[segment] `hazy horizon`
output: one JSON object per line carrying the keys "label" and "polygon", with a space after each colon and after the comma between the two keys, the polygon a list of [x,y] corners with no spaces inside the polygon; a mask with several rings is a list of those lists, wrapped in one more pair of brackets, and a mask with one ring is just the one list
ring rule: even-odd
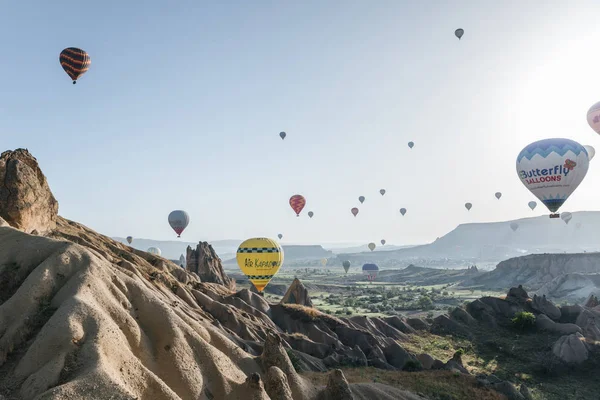
{"label": "hazy horizon", "polygon": [[[546,137],[567,137],[600,150],[599,137],[586,123],[586,112],[600,97],[596,68],[600,57],[593,51],[600,38],[596,18],[600,4],[589,0],[572,4],[556,1],[543,5],[513,1],[460,2],[432,4],[395,1],[310,1],[299,3],[250,4],[238,1],[226,4],[144,2],[144,7],[122,2],[11,4],[0,17],[9,62],[0,65],[4,80],[0,111],[4,123],[1,151],[27,147],[38,160],[60,205],[59,214],[109,236],[151,237],[155,240],[177,240],[166,219],[172,209],[185,209],[192,220],[180,240],[192,242],[284,234],[283,243],[368,243],[386,239],[389,245],[428,244],[463,223],[501,221],[549,214],[541,202],[533,213],[526,204],[535,199],[520,182],[515,171],[515,157],[526,144]],[[560,211],[597,210],[598,189],[594,187],[600,171],[593,159],[586,178]],[[78,46],[90,53],[91,69],[73,86],[57,61],[61,49]],[[308,203],[299,219],[288,206],[289,196],[298,193],[305,195]],[[460,42],[453,34],[456,27],[466,30]],[[349,212],[355,205],[361,211],[355,219]],[[284,142],[278,137],[279,131],[288,132]],[[470,213],[464,207],[464,202],[474,203]],[[399,213],[401,206],[409,210],[403,218]],[[498,190],[504,194],[499,201],[493,196]],[[361,194],[367,198],[362,206],[357,199]]]}

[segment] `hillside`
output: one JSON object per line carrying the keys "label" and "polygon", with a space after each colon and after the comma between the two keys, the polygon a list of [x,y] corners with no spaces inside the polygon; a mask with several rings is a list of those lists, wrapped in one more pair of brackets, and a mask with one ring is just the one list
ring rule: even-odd
{"label": "hillside", "polygon": [[[511,258],[534,253],[572,253],[600,250],[600,212],[574,212],[573,217],[568,225],[559,219],[553,219],[543,216],[502,222],[462,224],[453,230],[432,243],[399,250],[374,252],[367,252],[339,255],[339,259],[348,259],[356,263],[375,262],[384,267],[404,266],[408,263],[423,265],[433,264],[466,266],[467,263],[497,262]],[[520,225],[514,233],[509,226],[513,221]]]}
{"label": "hillside", "polygon": [[520,284],[529,289],[557,300],[564,299],[579,301],[591,293],[600,294],[600,253],[580,253],[578,254],[539,254],[513,258],[503,261],[492,271],[465,281],[462,285],[469,286],[475,286],[493,289],[503,289]]}

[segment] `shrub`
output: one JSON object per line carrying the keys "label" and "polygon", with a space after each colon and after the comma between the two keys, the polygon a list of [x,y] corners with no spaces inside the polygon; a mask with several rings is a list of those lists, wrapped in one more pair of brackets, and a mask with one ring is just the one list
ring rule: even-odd
{"label": "shrub", "polygon": [[403,371],[414,372],[419,371],[423,369],[422,364],[417,360],[408,360],[404,365],[402,369]]}
{"label": "shrub", "polygon": [[535,326],[536,317],[533,313],[529,312],[521,311],[523,312],[518,312],[515,316],[511,321],[514,327],[522,331],[529,330]]}

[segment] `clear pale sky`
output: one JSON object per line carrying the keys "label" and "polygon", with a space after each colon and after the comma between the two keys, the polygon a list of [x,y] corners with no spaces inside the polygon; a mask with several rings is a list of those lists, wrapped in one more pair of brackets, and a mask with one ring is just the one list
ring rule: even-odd
{"label": "clear pale sky", "polygon": [[[515,157],[526,144],[546,137],[567,137],[600,149],[600,138],[586,123],[587,108],[600,99],[600,3],[596,1],[473,1],[354,1],[348,0],[192,2],[188,1],[103,2],[47,1],[7,3],[0,14],[0,31],[4,60],[0,65],[0,149],[28,148],[38,159],[60,204],[60,214],[108,235],[164,239],[176,237],[166,220],[171,209],[187,209],[192,221],[182,237],[188,241],[285,235],[284,243],[359,242],[386,240],[392,245],[430,242],[461,223],[505,220],[547,213],[542,204],[532,213],[526,205],[533,198],[515,174]],[[598,210],[600,159],[594,159],[581,185],[561,211]],[[61,49],[73,46],[87,50],[93,62],[88,73],[74,86],[57,61]],[[296,218],[287,201],[294,193],[302,193],[308,202],[301,218]],[[458,27],[466,30],[461,42],[453,34]],[[356,219],[349,212],[355,205],[361,209]],[[474,203],[470,213],[463,208],[466,201]],[[497,190],[505,194],[499,202],[493,195]],[[397,211],[403,206],[409,210],[405,218]],[[283,129],[288,135],[284,142],[277,136]],[[362,194],[368,199],[361,206],[356,199]],[[310,209],[316,214],[312,220],[305,215]],[[411,151],[406,142],[416,142]]]}

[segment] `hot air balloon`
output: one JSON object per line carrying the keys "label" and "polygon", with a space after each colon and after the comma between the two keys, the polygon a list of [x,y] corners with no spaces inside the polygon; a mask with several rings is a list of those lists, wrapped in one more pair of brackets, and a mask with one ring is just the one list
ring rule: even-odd
{"label": "hot air balloon", "polygon": [[595,132],[600,134],[600,102],[599,102],[595,104],[588,110],[587,115],[587,119],[588,123],[590,126]]}
{"label": "hot air balloon", "polygon": [[381,242],[382,245],[385,245],[386,244],[386,240],[384,239],[382,239]]}
{"label": "hot air balloon", "polygon": [[314,215],[314,212],[310,211],[309,210],[308,215],[311,219]]}
{"label": "hot air balloon", "polygon": [[133,237],[131,236],[127,236],[126,241],[129,243],[127,244],[131,244],[133,240]]}
{"label": "hot air balloon", "polygon": [[184,255],[182,253],[179,260],[179,261],[182,268],[185,268],[186,263],[186,259]]}
{"label": "hot air balloon", "polygon": [[154,255],[159,256],[161,255],[161,250],[159,248],[155,247],[151,247],[147,249],[147,252]]}
{"label": "hot air balloon", "polygon": [[461,28],[455,30],[455,36],[460,40],[464,34],[464,30]]}
{"label": "hot air balloon", "polygon": [[321,261],[322,266],[325,267],[327,264],[328,260],[327,258],[323,258]]}
{"label": "hot air balloon", "polygon": [[306,202],[305,198],[301,195],[298,194],[294,195],[290,198],[289,203],[291,207],[294,211],[298,218],[300,213],[304,207],[306,203]]}
{"label": "hot air balloon", "polygon": [[258,292],[262,293],[264,289],[283,264],[284,256],[283,250],[276,241],[268,238],[252,238],[243,242],[239,247],[237,251],[237,262],[240,268],[256,288]]}
{"label": "hot air balloon", "polygon": [[410,141],[409,143],[408,141],[408,147],[412,149],[414,146],[414,142]]}
{"label": "hot air balloon", "polygon": [[382,196],[385,195],[386,191],[385,189],[380,189],[380,191],[379,191]]}
{"label": "hot air balloon", "polygon": [[346,273],[346,275],[349,269],[351,264],[350,261],[346,260],[342,263],[344,269]]}
{"label": "hot air balloon", "polygon": [[73,81],[73,84],[76,84],[77,79],[87,72],[91,64],[91,60],[87,52],[78,48],[70,47],[62,51],[59,56],[59,62],[64,70]]}
{"label": "hot air balloon", "polygon": [[173,230],[177,233],[179,238],[181,234],[188,225],[190,220],[188,213],[182,210],[175,210],[170,213],[168,217],[168,221]]}
{"label": "hot air balloon", "polygon": [[583,147],[585,148],[588,154],[588,157],[590,161],[594,158],[595,154],[595,149],[593,146],[589,145],[584,145]]}
{"label": "hot air balloon", "polygon": [[519,225],[518,223],[514,222],[513,221],[510,225],[510,228],[514,231],[516,231],[518,229]]}
{"label": "hot air balloon", "polygon": [[369,242],[368,247],[371,251],[374,251],[375,247],[376,249],[376,244],[374,243],[370,243]]}
{"label": "hot air balloon", "polygon": [[365,197],[363,196],[359,196],[359,198],[358,198],[361,204],[364,203],[365,199]]}
{"label": "hot air balloon", "polygon": [[[556,138],[538,141],[526,146],[517,157],[516,164],[517,173],[523,184],[553,213],[557,211],[580,184],[585,176],[589,166],[588,156],[583,146],[573,140]],[[556,218],[558,214],[550,216]]]}
{"label": "hot air balloon", "polygon": [[400,212],[403,217],[405,215],[407,211],[406,208],[402,208],[401,207]]}
{"label": "hot air balloon", "polygon": [[569,223],[572,218],[572,214],[569,212],[564,212],[561,214],[561,218],[566,224],[570,224]]}
{"label": "hot air balloon", "polygon": [[283,237],[284,236],[280,233],[279,235],[278,233],[278,238],[281,240]]}
{"label": "hot air balloon", "polygon": [[279,136],[280,136],[283,141],[287,135],[286,136],[286,132],[282,132],[284,131],[280,132]]}
{"label": "hot air balloon", "polygon": [[502,197],[502,193],[501,192],[497,192],[496,191],[495,196],[498,200]]}
{"label": "hot air balloon", "polygon": [[355,218],[359,212],[359,209],[355,207],[351,209],[351,212],[354,216]]}
{"label": "hot air balloon", "polygon": [[365,275],[370,282],[374,281],[376,279],[379,268],[376,264],[371,263],[367,263],[362,266],[363,275]]}
{"label": "hot air balloon", "polygon": [[465,203],[465,207],[469,212],[472,207],[472,204],[470,203]]}
{"label": "hot air balloon", "polygon": [[530,201],[528,204],[528,206],[532,209],[530,210],[534,210],[537,206],[537,203],[534,201]]}

